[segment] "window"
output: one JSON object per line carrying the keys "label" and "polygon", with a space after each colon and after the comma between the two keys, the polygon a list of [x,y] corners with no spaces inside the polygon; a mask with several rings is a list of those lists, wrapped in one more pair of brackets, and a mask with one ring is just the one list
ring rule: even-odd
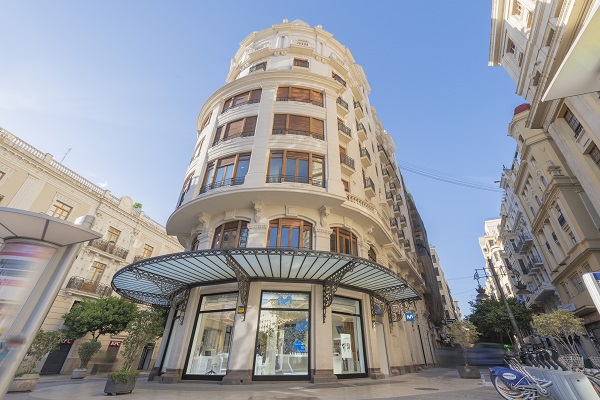
{"label": "window", "polygon": [[150,245],[146,244],[145,243],[142,254],[142,258],[147,258],[151,257],[154,249],[154,247]]}
{"label": "window", "polygon": [[296,219],[278,219],[270,222],[269,229],[268,247],[273,248],[279,248],[312,249],[312,224],[302,220]]}
{"label": "window", "polygon": [[552,232],[551,235],[553,239],[556,243],[558,243],[558,239],[556,233],[554,232]]}
{"label": "window", "polygon": [[577,138],[584,130],[583,126],[575,116],[570,109],[567,109],[564,116],[565,121],[566,121],[573,131],[574,133],[574,137]]}
{"label": "window", "polygon": [[594,163],[600,167],[600,149],[594,144],[589,154],[594,162]]}
{"label": "window", "polygon": [[523,8],[521,3],[519,1],[515,0],[513,3],[512,11],[512,15],[521,15],[522,11]]}
{"label": "window", "polygon": [[545,46],[548,47],[551,45],[554,35],[555,32],[554,29],[550,28],[547,35],[545,43]]}
{"label": "window", "polygon": [[532,85],[534,86],[538,86],[541,75],[539,71],[536,71],[532,81]]}
{"label": "window", "polygon": [[295,58],[292,65],[300,67],[309,68],[309,61],[304,59],[299,59]]}
{"label": "window", "polygon": [[261,98],[262,89],[256,89],[254,90],[248,91],[237,95],[226,100],[224,104],[223,109],[221,113],[223,113],[233,108],[248,104],[259,103]]}
{"label": "window", "polygon": [[436,282],[438,283],[438,289],[441,290],[443,289],[443,285],[441,281]]}
{"label": "window", "polygon": [[375,250],[372,245],[370,247],[369,245],[368,258],[369,260],[373,262],[376,262],[377,260],[377,258]]}
{"label": "window", "polygon": [[309,89],[294,87],[279,87],[277,90],[276,101],[295,101],[309,103],[319,106],[323,107],[323,93],[319,91]]}
{"label": "window", "polygon": [[324,121],[320,119],[307,116],[288,114],[275,114],[274,118],[272,134],[277,135],[283,135],[288,134],[305,136],[309,136],[317,139],[324,140]]}
{"label": "window", "polygon": [[342,182],[345,192],[349,193],[350,191],[350,186],[349,181],[342,179]]}
{"label": "window", "polygon": [[569,289],[568,283],[566,282],[562,282],[561,285],[566,296],[569,301],[572,297],[573,297]]}
{"label": "window", "polygon": [[516,51],[516,46],[514,42],[510,39],[508,39],[507,42],[507,47],[506,52],[515,55]]}
{"label": "window", "polygon": [[324,157],[310,153],[304,153],[285,150],[272,151],[270,156],[267,183],[293,182],[310,184],[321,187],[325,187],[324,172]]}
{"label": "window", "polygon": [[[69,217],[71,210],[72,212],[72,207],[61,201],[57,200],[55,200],[49,212],[50,216],[64,220],[65,220]],[[1,177],[0,175],[0,179],[4,176],[3,172]]]}
{"label": "window", "polygon": [[88,282],[94,285],[98,285],[104,272],[106,268],[106,264],[104,264],[96,261],[91,265],[90,270],[88,276]]}
{"label": "window", "polygon": [[251,73],[260,70],[265,71],[267,63],[265,62],[261,62],[263,63],[259,63],[251,67],[250,66],[249,73]]}
{"label": "window", "polygon": [[431,255],[432,262],[435,263],[437,262],[436,255]]}
{"label": "window", "polygon": [[193,177],[191,173],[186,179],[183,184],[182,190],[178,206],[180,206],[185,201],[185,197],[186,195],[189,191],[191,187]]}
{"label": "window", "polygon": [[352,299],[335,296],[332,301],[331,310],[333,349],[333,374],[351,377],[366,376],[366,371],[363,334],[362,329],[361,304],[359,300]]}
{"label": "window", "polygon": [[357,256],[358,252],[357,237],[351,232],[342,228],[335,227],[330,237],[330,251]]}
{"label": "window", "polygon": [[229,156],[210,163],[207,167],[203,184],[200,193],[204,193],[209,190],[225,186],[232,186],[244,184],[245,176],[248,170],[250,159],[250,153],[246,153]]}
{"label": "window", "polygon": [[435,266],[434,271],[435,276],[439,276],[440,274],[439,269],[440,268],[436,267]]}
{"label": "window", "polygon": [[202,124],[200,131],[202,131],[209,123],[211,119],[212,113],[209,113],[205,118]]}
{"label": "window", "polygon": [[110,226],[107,233],[107,242],[110,243],[116,244],[120,236],[121,232],[121,231],[111,226]]}
{"label": "window", "polygon": [[235,221],[233,222],[225,223],[215,229],[215,233],[212,248],[245,248],[247,243],[248,234],[247,221]]}
{"label": "window", "polygon": [[346,81],[339,76],[339,75],[334,72],[332,72],[332,78],[343,85],[343,86],[347,86],[347,85]]}
{"label": "window", "polygon": [[202,146],[204,139],[204,138],[197,144],[195,149],[191,160],[190,161],[190,162],[197,158],[200,154]]}
{"label": "window", "polygon": [[233,121],[221,126],[217,129],[213,143],[213,147],[220,143],[236,138],[254,136],[257,122],[257,116],[250,116]]}
{"label": "window", "polygon": [[585,289],[583,283],[581,276],[578,271],[577,273],[576,273],[570,277],[570,280],[578,294],[583,293]]}

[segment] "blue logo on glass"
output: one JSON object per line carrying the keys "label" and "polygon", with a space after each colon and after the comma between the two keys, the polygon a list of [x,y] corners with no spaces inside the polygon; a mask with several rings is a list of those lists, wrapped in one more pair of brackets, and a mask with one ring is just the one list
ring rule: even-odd
{"label": "blue logo on glass", "polygon": [[406,312],[405,315],[405,321],[408,322],[414,322],[415,317],[414,312]]}

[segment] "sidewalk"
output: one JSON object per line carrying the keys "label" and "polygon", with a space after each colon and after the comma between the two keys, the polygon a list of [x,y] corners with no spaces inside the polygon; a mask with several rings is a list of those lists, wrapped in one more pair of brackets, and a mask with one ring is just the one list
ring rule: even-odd
{"label": "sidewalk", "polygon": [[[219,382],[186,382],[175,384],[162,384],[146,381],[147,375],[141,375],[132,394],[120,395],[127,400],[148,399],[173,400],[177,399],[236,400],[326,400],[340,399],[355,400],[380,399],[396,399],[483,400],[499,400],[499,396],[489,382],[489,377],[485,377],[486,370],[481,370],[485,379],[459,379],[456,369],[434,368],[417,373],[404,375],[378,380],[363,379],[341,380],[337,384],[323,385],[315,385],[305,382],[256,383],[240,386],[223,385]],[[103,391],[107,377],[91,376],[81,380],[72,380],[67,376],[47,376],[41,378],[35,391],[28,393],[10,393],[5,396],[5,400],[48,399],[82,400],[108,396]]]}

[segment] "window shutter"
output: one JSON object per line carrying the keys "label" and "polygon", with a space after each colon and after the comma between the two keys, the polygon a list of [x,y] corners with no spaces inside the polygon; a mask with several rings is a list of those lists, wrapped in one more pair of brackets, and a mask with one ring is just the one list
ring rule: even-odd
{"label": "window shutter", "polygon": [[311,133],[317,134],[320,135],[324,135],[324,121],[319,119],[313,118],[311,118]]}
{"label": "window shutter", "polygon": [[235,155],[230,157],[224,158],[218,161],[218,165],[219,167],[227,165],[235,164],[236,158],[236,156]]}
{"label": "window shutter", "polygon": [[276,97],[279,99],[280,98],[287,99],[289,95],[289,87],[280,87],[277,89],[277,93]]}
{"label": "window shutter", "polygon": [[257,116],[253,116],[251,117],[247,117],[245,120],[243,131],[245,133],[255,132],[257,120]]}
{"label": "window shutter", "polygon": [[[284,131],[287,129],[286,124],[287,118],[287,114],[275,114],[274,117],[273,127],[273,131]],[[282,132],[276,132],[279,133],[284,133]]]}
{"label": "window shutter", "polygon": [[260,102],[262,91],[262,89],[256,89],[251,92],[250,99],[253,102]]}
{"label": "window shutter", "polygon": [[233,105],[234,107],[240,104],[245,103],[248,101],[248,97],[250,93],[251,92],[245,92],[235,96],[233,100]]}
{"label": "window shutter", "polygon": [[230,108],[231,108],[233,102],[233,98],[230,98],[225,101],[222,112],[226,111]]}
{"label": "window shutter", "polygon": [[291,87],[290,92],[290,99],[297,101],[306,102],[310,102],[310,90],[301,88]]}
{"label": "window shutter", "polygon": [[234,121],[229,123],[227,129],[226,133],[226,137],[230,137],[235,136],[241,134],[243,129],[244,123],[244,119],[239,119],[241,120]]}
{"label": "window shutter", "polygon": [[221,127],[218,127],[213,144],[214,145],[218,143],[221,139],[222,132],[223,126],[219,126]]}
{"label": "window shutter", "polygon": [[323,105],[323,92],[313,91],[311,93],[311,102],[316,103],[320,105]]}
{"label": "window shutter", "polygon": [[289,130],[293,130],[307,133],[310,132],[310,117],[304,116],[294,115],[290,115],[289,118]]}

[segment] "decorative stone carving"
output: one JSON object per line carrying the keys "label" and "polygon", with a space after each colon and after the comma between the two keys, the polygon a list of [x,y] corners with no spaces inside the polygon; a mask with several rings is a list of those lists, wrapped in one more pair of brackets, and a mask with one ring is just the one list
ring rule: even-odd
{"label": "decorative stone carving", "polygon": [[208,229],[208,224],[210,220],[210,215],[202,212],[197,215],[198,220],[198,224],[195,227],[197,231],[204,231]]}
{"label": "decorative stone carving", "polygon": [[264,207],[264,203],[259,201],[255,201],[253,202],[254,206],[254,222],[257,223],[261,223],[262,221],[262,215]]}
{"label": "decorative stone carving", "polygon": [[331,208],[327,206],[323,205],[319,210],[320,214],[320,222],[322,227],[328,227],[328,224],[327,219],[330,214],[331,210]]}

